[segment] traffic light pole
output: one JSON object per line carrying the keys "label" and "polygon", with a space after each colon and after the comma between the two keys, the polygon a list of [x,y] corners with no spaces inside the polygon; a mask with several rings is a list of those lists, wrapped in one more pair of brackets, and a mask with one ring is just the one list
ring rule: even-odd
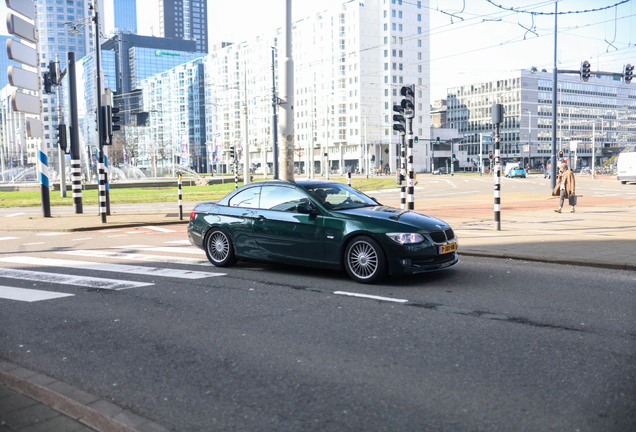
{"label": "traffic light pole", "polygon": [[69,76],[69,102],[70,122],[69,126],[70,136],[71,169],[72,185],[72,192],[75,214],[83,214],[81,175],[81,159],[79,143],[79,125],[76,80],[75,57],[75,52],[67,52],[67,68]]}
{"label": "traffic light pole", "polygon": [[99,198],[99,212],[101,216],[101,222],[106,224],[106,177],[104,161],[104,144],[103,133],[105,125],[103,123],[101,85],[101,48],[99,42],[99,12],[94,8],[94,16],[93,20],[94,24],[95,44],[95,57],[96,79],[96,104],[98,147],[99,152],[98,157]]}
{"label": "traffic light pole", "polygon": [[[64,198],[66,197],[66,178],[65,155],[65,149],[62,149],[58,143],[58,163],[60,182],[60,196]],[[64,119],[62,111],[61,90],[61,86],[59,82],[59,76],[60,75],[56,74],[56,94],[58,101],[57,112],[58,122],[58,126],[65,127],[64,123]],[[55,66],[59,71],[59,58],[57,53],[55,56]],[[58,140],[59,142],[59,128],[58,130]]]}
{"label": "traffic light pole", "polygon": [[503,104],[492,104],[492,121],[496,126],[496,131],[494,141],[495,174],[494,189],[494,213],[495,229],[499,231],[501,228],[501,220],[500,216],[501,210],[501,187],[500,182],[501,176],[500,153],[500,132],[501,124],[503,121]]}
{"label": "traffic light pole", "polygon": [[399,178],[400,188],[401,208],[402,210],[406,209],[406,159],[405,138],[405,134],[400,134],[400,165]]}

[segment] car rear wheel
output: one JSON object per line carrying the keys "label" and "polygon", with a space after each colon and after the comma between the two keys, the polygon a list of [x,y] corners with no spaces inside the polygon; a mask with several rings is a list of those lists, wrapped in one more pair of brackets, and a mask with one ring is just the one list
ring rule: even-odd
{"label": "car rear wheel", "polygon": [[223,230],[219,228],[213,228],[206,237],[205,246],[205,250],[208,260],[214,265],[218,267],[225,267],[234,265],[238,260],[235,255],[232,241],[227,233]]}
{"label": "car rear wheel", "polygon": [[379,244],[371,238],[366,236],[361,236],[352,240],[347,247],[344,254],[345,268],[350,277],[356,281],[362,283],[374,283],[380,280],[386,275],[387,269],[385,254]]}

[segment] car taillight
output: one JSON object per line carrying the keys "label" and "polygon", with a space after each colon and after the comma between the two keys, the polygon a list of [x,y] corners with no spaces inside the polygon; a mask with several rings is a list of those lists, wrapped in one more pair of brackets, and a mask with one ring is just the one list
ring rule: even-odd
{"label": "car taillight", "polygon": [[190,215],[190,221],[191,221],[195,218],[197,213],[196,214],[196,210],[192,210],[191,214]]}

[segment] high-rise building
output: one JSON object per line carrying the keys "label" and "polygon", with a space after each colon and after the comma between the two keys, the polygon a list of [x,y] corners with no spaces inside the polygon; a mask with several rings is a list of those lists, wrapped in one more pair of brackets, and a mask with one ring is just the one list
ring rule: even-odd
{"label": "high-rise building", "polygon": [[196,42],[196,51],[208,53],[207,12],[207,0],[159,0],[160,37],[192,40]]}
{"label": "high-rise building", "polygon": [[[400,0],[369,0],[362,2],[354,0],[296,22],[293,26],[294,94],[294,163],[298,171],[306,171],[314,153],[314,167],[324,173],[327,166],[341,172],[347,169],[369,169],[369,160],[375,168],[388,166],[395,173],[400,137],[393,130],[393,105],[401,102],[400,88],[411,84],[415,90],[415,117],[413,123],[413,133],[426,143],[430,134],[429,14],[426,1],[404,2]],[[205,123],[198,130],[205,138],[209,158],[218,172],[229,171],[228,153],[231,146],[240,154],[248,142],[253,168],[272,167],[272,48],[279,63],[282,32],[278,29],[245,42],[220,47],[203,58],[205,77]],[[156,120],[157,131],[162,130],[162,121],[171,116],[178,116],[185,124],[199,121],[189,116],[187,108],[190,93],[184,89],[181,95],[173,95],[184,100],[181,105],[169,105],[169,111]],[[419,145],[413,150],[415,170],[421,171],[430,166],[429,146]],[[161,104],[165,94],[144,85],[143,95],[144,105]],[[170,153],[176,151],[175,143],[168,143]]]}
{"label": "high-rise building", "polygon": [[[459,150],[467,153],[459,166],[469,166],[477,161],[480,151],[480,134],[492,136],[491,106],[496,103],[503,104],[505,109],[504,120],[501,129],[501,161],[516,161],[533,166],[545,163],[551,157],[552,135],[557,134],[557,152],[564,150],[564,158],[576,159],[577,166],[590,166],[593,150],[597,161],[609,162],[619,151],[636,147],[636,88],[631,84],[626,84],[619,78],[595,77],[593,73],[588,82],[582,82],[577,75],[560,74],[558,79],[557,100],[557,120],[556,131],[552,126],[552,73],[522,70],[492,80],[450,88],[447,92],[447,127],[458,129],[463,140],[458,146]],[[482,157],[492,150],[492,145],[482,145]]]}
{"label": "high-rise building", "polygon": [[137,34],[137,23],[136,0],[113,0],[114,12],[114,27],[116,31]]}

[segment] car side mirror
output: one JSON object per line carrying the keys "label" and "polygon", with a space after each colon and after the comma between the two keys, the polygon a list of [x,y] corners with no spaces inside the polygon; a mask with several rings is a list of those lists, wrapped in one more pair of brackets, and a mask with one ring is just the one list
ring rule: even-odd
{"label": "car side mirror", "polygon": [[378,204],[380,204],[377,198],[373,197],[370,197],[372,200]]}
{"label": "car side mirror", "polygon": [[306,214],[311,214],[315,212],[313,207],[310,203],[306,202],[302,202],[304,203],[299,203],[296,207],[296,211],[297,213]]}

